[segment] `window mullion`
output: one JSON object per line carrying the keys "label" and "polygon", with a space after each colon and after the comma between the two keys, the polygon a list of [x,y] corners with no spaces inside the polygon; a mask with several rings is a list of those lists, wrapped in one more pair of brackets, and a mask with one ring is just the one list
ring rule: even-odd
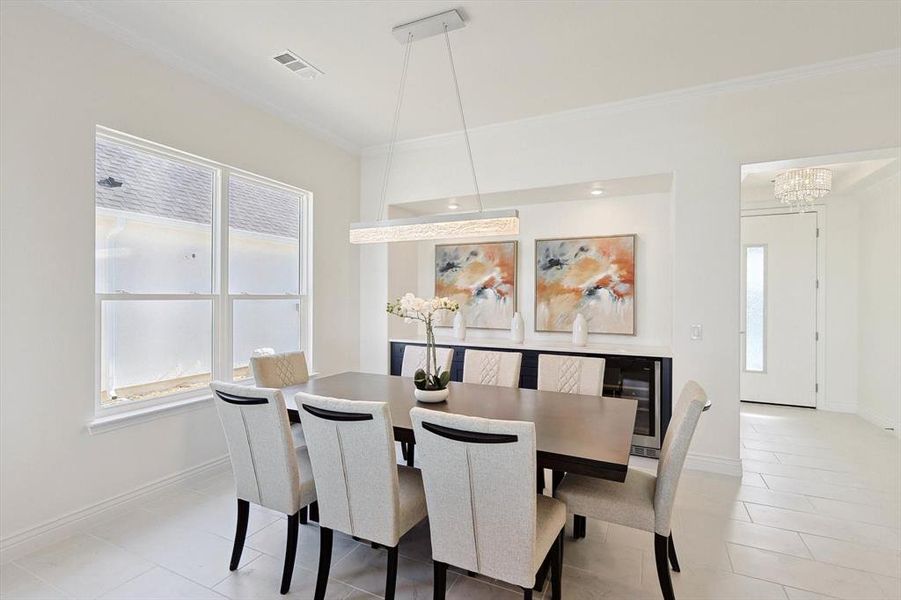
{"label": "window mullion", "polygon": [[216,259],[215,271],[217,275],[216,288],[216,315],[214,348],[215,363],[217,367],[216,380],[232,381],[231,359],[232,355],[232,306],[228,295],[229,287],[229,228],[229,207],[228,184],[229,172],[227,168],[218,169],[217,204],[217,234],[215,255]]}

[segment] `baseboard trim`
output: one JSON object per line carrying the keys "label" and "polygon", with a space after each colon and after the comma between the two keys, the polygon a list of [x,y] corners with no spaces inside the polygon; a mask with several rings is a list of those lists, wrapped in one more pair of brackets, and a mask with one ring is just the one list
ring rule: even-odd
{"label": "baseboard trim", "polygon": [[741,477],[743,473],[741,459],[731,459],[717,456],[694,453],[690,452],[686,459],[685,468],[695,470],[727,475],[735,477]]}
{"label": "baseboard trim", "polygon": [[858,407],[856,403],[834,403],[828,402],[819,408],[822,410],[831,412],[848,413],[858,413]]}
{"label": "baseboard trim", "polygon": [[87,528],[100,516],[116,508],[123,508],[128,504],[158,490],[215,469],[228,463],[228,454],[222,456],[153,481],[103,501],[85,507],[35,526],[20,531],[0,539],[0,564],[4,564],[56,540],[61,540]]}
{"label": "baseboard trim", "polygon": [[882,414],[859,406],[858,415],[868,422],[875,425],[889,433],[897,437],[901,437],[901,424],[893,423],[891,419]]}

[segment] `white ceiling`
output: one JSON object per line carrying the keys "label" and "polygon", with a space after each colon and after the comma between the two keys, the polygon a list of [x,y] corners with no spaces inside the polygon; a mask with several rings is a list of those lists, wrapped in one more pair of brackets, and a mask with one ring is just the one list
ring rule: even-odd
{"label": "white ceiling", "polygon": [[[523,118],[878,51],[901,47],[901,2],[791,1],[725,2],[699,1],[593,2],[547,1],[432,1],[182,2],[81,0],[51,3],[55,8],[86,21],[115,36],[230,89],[273,112],[299,122],[325,136],[358,148],[388,141],[404,48],[390,35],[393,26],[451,8],[460,8],[469,24],[451,35],[469,125],[476,126]],[[443,38],[437,36],[414,44],[400,129],[400,139],[441,133],[460,128]],[[289,48],[326,73],[314,82],[301,80],[271,59]]]}

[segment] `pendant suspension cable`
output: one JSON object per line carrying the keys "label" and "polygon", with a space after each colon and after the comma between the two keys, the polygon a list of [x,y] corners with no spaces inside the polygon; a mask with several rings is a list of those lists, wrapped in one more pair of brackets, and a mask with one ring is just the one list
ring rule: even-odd
{"label": "pendant suspension cable", "polygon": [[446,23],[444,25],[444,34],[457,100],[462,125],[466,148],[471,169],[472,178],[480,213],[484,211],[471,149],[470,140],[463,107],[453,56],[450,42],[448,34],[448,27]]}
{"label": "pendant suspension cable", "polygon": [[393,121],[390,141],[388,151],[381,195],[379,211],[377,220],[381,221],[384,217],[389,179],[389,174],[391,169],[393,154],[397,136],[399,120],[407,76],[409,61],[411,53],[413,38],[413,33],[409,32],[405,45],[405,50],[402,73]]}

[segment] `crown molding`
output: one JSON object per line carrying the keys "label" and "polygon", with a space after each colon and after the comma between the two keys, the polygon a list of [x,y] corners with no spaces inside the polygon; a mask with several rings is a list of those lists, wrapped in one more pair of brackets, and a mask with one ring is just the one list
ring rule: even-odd
{"label": "crown molding", "polygon": [[112,21],[80,0],[71,0],[64,2],[49,0],[39,0],[41,4],[62,14],[142,53],[150,56],[167,65],[194,76],[207,83],[223,89],[247,103],[282,120],[297,126],[318,139],[336,146],[349,153],[359,155],[361,146],[304,117],[298,113],[276,106],[263,96],[243,87],[236,85],[226,78],[215,73],[197,63],[175,53],[130,29]]}
{"label": "crown molding", "polygon": [[[471,135],[511,126],[556,121],[566,122],[664,106],[694,99],[777,86],[782,84],[826,77],[842,73],[886,67],[901,67],[901,48],[898,48],[759,74],[616,101],[475,127],[469,129]],[[396,145],[409,149],[435,147],[454,141],[463,134],[459,130],[444,133],[398,141]],[[363,147],[360,154],[365,157],[381,156],[387,153],[388,143]]]}

